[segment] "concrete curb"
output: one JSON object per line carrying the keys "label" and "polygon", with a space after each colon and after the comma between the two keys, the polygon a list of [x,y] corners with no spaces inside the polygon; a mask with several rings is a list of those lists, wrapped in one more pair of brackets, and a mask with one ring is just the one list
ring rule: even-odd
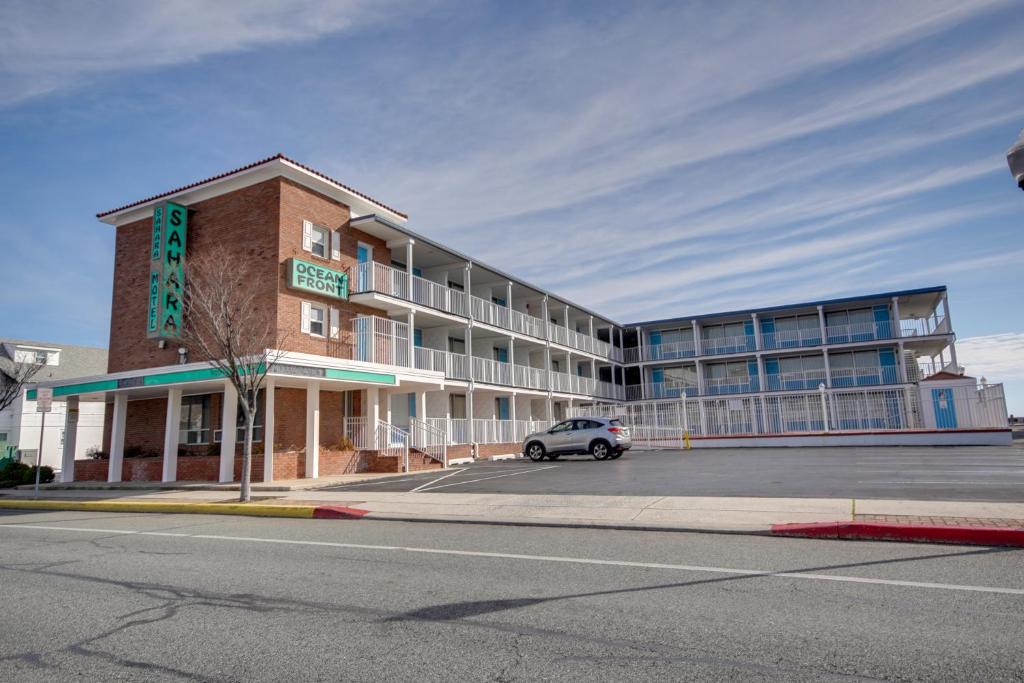
{"label": "concrete curb", "polygon": [[849,540],[867,540],[1014,547],[1024,547],[1024,529],[1001,527],[967,527],[855,522],[823,522],[808,524],[777,524],[771,526],[771,534],[779,536]]}
{"label": "concrete curb", "polygon": [[316,519],[358,519],[367,514],[366,510],[329,505],[320,506],[300,505],[270,505],[254,503],[191,503],[128,501],[7,500],[6,500],[0,500],[0,509],[56,511],[77,511],[131,513],[196,514],[207,514]]}

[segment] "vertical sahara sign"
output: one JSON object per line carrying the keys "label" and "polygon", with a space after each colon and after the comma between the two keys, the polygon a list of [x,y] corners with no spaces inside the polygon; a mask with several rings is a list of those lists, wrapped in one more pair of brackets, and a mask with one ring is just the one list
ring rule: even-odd
{"label": "vertical sahara sign", "polygon": [[154,207],[151,248],[151,268],[148,290],[147,336],[151,338],[180,338],[183,319],[183,294],[185,255],[188,211],[186,207],[172,202],[164,202]]}

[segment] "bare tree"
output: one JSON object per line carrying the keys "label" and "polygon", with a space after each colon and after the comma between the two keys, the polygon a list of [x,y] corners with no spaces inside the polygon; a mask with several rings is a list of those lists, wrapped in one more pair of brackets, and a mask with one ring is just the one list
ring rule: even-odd
{"label": "bare tree", "polygon": [[[234,386],[245,423],[243,458],[240,487],[240,502],[250,502],[252,448],[253,432],[257,410],[259,390],[263,388],[268,371],[282,353],[276,349],[283,346],[276,327],[276,307],[260,295],[258,283],[265,280],[266,272],[260,269],[260,262],[247,260],[222,245],[215,245],[197,256],[190,256],[185,271],[182,342],[223,374]],[[264,443],[264,458],[273,458],[273,443]],[[222,425],[222,430],[234,429],[235,425]]]}
{"label": "bare tree", "polygon": [[4,410],[13,404],[16,399],[21,395],[25,385],[30,382],[43,366],[39,364],[18,362],[5,358],[0,360],[0,411]]}

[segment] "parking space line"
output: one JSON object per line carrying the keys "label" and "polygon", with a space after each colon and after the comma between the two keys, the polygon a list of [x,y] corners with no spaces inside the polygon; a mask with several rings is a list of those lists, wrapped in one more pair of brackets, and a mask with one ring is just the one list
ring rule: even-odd
{"label": "parking space line", "polygon": [[485,477],[467,481],[460,481],[433,487],[429,489],[424,489],[423,492],[436,490],[441,488],[478,482],[490,479],[521,475],[559,467],[558,465],[553,465],[551,466],[544,467],[523,471]]}
{"label": "parking space line", "polygon": [[465,468],[461,468],[452,471],[444,475],[410,490],[409,492],[416,492],[437,482],[465,471]]}

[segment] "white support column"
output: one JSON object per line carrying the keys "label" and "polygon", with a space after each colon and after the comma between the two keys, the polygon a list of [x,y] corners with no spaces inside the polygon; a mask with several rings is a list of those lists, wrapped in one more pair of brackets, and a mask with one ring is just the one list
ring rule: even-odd
{"label": "white support column", "polygon": [[902,337],[901,321],[898,297],[894,296],[892,299],[892,311],[894,328],[891,333],[893,337]]}
{"label": "white support column", "polygon": [[827,331],[824,312],[823,311],[823,306],[819,305],[817,309],[819,321],[820,333],[823,345],[829,344],[828,340]]}
{"label": "white support column", "polygon": [[945,319],[946,330],[948,334],[953,334],[953,328],[951,323],[950,310],[948,302],[948,293],[944,290],[941,297]]}
{"label": "white support column", "polygon": [[380,392],[381,414],[381,419],[388,424],[392,424],[392,409],[391,404],[392,392],[382,389]]}
{"label": "white support column", "polygon": [[306,447],[305,470],[306,478],[318,478],[320,435],[320,382],[312,381],[306,386]]}
{"label": "white support column", "polygon": [[471,282],[471,278],[472,262],[467,262],[464,266],[464,283],[467,305],[467,313],[470,320],[473,320],[473,314]]}
{"label": "white support column", "polygon": [[763,350],[764,348],[759,324],[758,313],[751,313],[755,340],[755,346],[757,350]]}
{"label": "white support column", "polygon": [[594,330],[594,319],[592,315],[588,319],[588,332],[589,336],[593,338],[595,337]]}
{"label": "white support column", "polygon": [[695,359],[695,370],[697,378],[698,388],[698,392],[701,397],[705,396],[705,385],[703,373],[701,365],[701,361],[699,359]]}
{"label": "white support column", "polygon": [[509,417],[514,427],[516,420],[516,393],[512,392],[509,397]]}
{"label": "white support column", "polygon": [[564,325],[567,331],[571,331],[569,321],[569,306],[564,304]]}
{"label": "white support column", "polygon": [[372,449],[376,450],[378,448],[376,440],[376,428],[380,418],[380,391],[378,387],[368,387],[365,391],[365,407],[367,438]]}
{"label": "white support column", "polygon": [[467,422],[466,437],[467,441],[471,446],[471,453],[475,454],[475,450],[471,445],[475,443],[474,424],[474,382],[470,381],[466,394],[466,414]]}
{"label": "white support column", "polygon": [[408,351],[408,367],[415,368],[415,310],[410,309],[407,314],[408,337],[407,341]]}
{"label": "white support column", "polygon": [[264,463],[263,468],[264,482],[272,482],[274,478],[274,455],[275,433],[275,386],[273,377],[266,377],[264,384],[264,427],[263,431]]}
{"label": "white support column", "polygon": [[959,373],[959,366],[956,353],[955,345],[955,341],[951,341],[949,345],[950,355],[950,363],[952,367],[954,372]]}
{"label": "white support column", "polygon": [[[513,366],[515,365],[514,346],[514,337],[509,336],[508,341],[508,359],[509,363]],[[514,369],[511,374],[514,383]]]}
{"label": "white support column", "polygon": [[173,482],[177,480],[177,467],[182,389],[173,387],[168,389],[167,399],[164,440],[163,447],[162,482]]}
{"label": "white support column", "polygon": [[597,381],[597,375],[596,360],[593,358],[590,359],[591,373],[591,379]]}
{"label": "white support column", "polygon": [[758,373],[758,381],[759,391],[764,392],[770,390],[766,383],[766,375],[763,357],[759,353],[756,358]]}
{"label": "white support column", "polygon": [[[405,245],[406,255],[406,268],[407,272],[411,277],[413,274],[413,248],[415,241],[412,239],[407,240]],[[411,279],[410,281],[410,288],[411,286]]]}
{"label": "white support column", "polygon": [[904,345],[902,341],[899,341],[897,347],[897,359],[900,376],[900,381],[904,384],[908,383],[908,375],[905,358],[904,349]]}
{"label": "white support column", "polygon": [[824,365],[825,379],[825,383],[827,388],[832,388],[832,379],[829,359],[828,350],[826,347],[823,351]]}
{"label": "white support column", "polygon": [[66,405],[64,435],[64,440],[61,469],[61,483],[70,483],[74,481],[75,452],[77,443],[77,434],[79,418],[79,397],[72,396],[67,398]]}
{"label": "white support column", "polygon": [[415,402],[416,418],[420,420],[425,420],[427,417],[426,413],[427,397],[427,393],[424,389],[419,391],[415,392]]}
{"label": "white support column", "polygon": [[219,482],[228,483],[234,481],[234,470],[237,423],[238,396],[234,385],[229,381],[225,381],[222,406]]}
{"label": "white support column", "polygon": [[692,319],[691,324],[694,338],[695,356],[699,356],[702,355],[701,329],[700,324],[696,319]]}
{"label": "white support column", "polygon": [[512,307],[512,290],[513,284],[510,280],[506,284],[506,295],[505,299],[506,301],[506,305],[511,311]]}
{"label": "white support column", "polygon": [[123,457],[125,442],[125,434],[127,403],[127,396],[123,393],[114,393],[112,424],[108,470],[108,483],[116,483],[122,481]]}

